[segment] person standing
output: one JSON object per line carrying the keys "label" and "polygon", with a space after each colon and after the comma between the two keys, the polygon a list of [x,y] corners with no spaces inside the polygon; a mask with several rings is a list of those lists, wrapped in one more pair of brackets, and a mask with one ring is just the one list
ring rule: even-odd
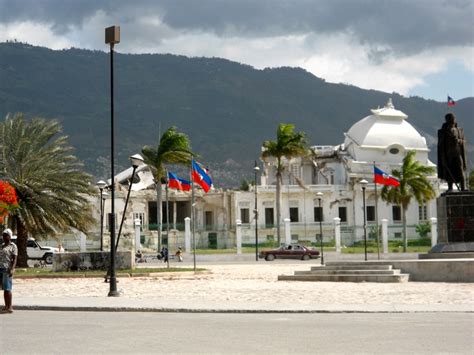
{"label": "person standing", "polygon": [[164,247],[163,246],[162,251],[163,262],[166,263],[168,262],[168,256],[169,258],[168,252],[169,254],[168,248]]}
{"label": "person standing", "polygon": [[4,308],[0,312],[1,313],[13,313],[12,304],[12,286],[13,276],[17,260],[18,252],[17,246],[11,241],[13,234],[10,228],[3,231],[3,243],[0,249],[0,278],[2,282],[2,287],[4,291],[4,300],[5,304]]}
{"label": "person standing", "polygon": [[464,172],[466,169],[466,164],[465,141],[463,129],[458,127],[454,113],[449,113],[445,115],[445,122],[442,127],[438,132],[438,177],[448,182],[448,191],[453,191],[453,184],[457,185],[459,190],[465,190],[465,181]]}
{"label": "person standing", "polygon": [[175,256],[176,255],[178,259],[178,262],[182,262],[183,261],[182,252],[182,248],[180,247],[178,247],[178,251],[177,249]]}

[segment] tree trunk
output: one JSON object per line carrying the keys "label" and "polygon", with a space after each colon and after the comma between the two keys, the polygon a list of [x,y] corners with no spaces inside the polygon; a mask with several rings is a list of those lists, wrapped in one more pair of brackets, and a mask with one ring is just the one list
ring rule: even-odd
{"label": "tree trunk", "polygon": [[27,251],[27,246],[28,234],[26,229],[24,225],[20,219],[16,216],[14,217],[17,230],[17,242],[18,252],[17,267],[23,268],[27,268],[28,266],[27,262],[28,258]]}
{"label": "tree trunk", "polygon": [[407,219],[406,217],[407,209],[406,207],[402,207],[402,214],[403,232],[403,252],[406,253],[407,251]]}
{"label": "tree trunk", "polygon": [[162,213],[161,209],[162,205],[162,194],[161,177],[160,179],[159,177],[157,185],[156,183],[157,203],[157,234],[158,242],[157,240],[158,248],[158,253],[161,249],[162,227]]}
{"label": "tree trunk", "polygon": [[281,244],[280,221],[281,219],[281,172],[277,171],[276,178],[276,218],[277,232],[277,236],[278,248]]}

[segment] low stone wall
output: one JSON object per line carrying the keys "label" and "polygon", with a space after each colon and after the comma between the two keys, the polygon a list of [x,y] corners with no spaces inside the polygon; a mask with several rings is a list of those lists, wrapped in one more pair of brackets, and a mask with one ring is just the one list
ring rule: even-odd
{"label": "low stone wall", "polygon": [[[53,271],[72,271],[95,270],[108,270],[110,263],[110,252],[82,252],[72,253],[67,252],[65,253],[58,253],[53,256]],[[129,251],[120,251],[116,253],[115,262],[117,270],[124,269],[131,269],[134,265],[134,261],[132,258],[132,253]]]}
{"label": "low stone wall", "polygon": [[390,264],[392,264],[394,269],[400,269],[404,273],[409,273],[410,275],[409,281],[436,282],[463,282],[470,283],[474,282],[474,259],[428,259],[424,260],[402,261],[391,261]]}

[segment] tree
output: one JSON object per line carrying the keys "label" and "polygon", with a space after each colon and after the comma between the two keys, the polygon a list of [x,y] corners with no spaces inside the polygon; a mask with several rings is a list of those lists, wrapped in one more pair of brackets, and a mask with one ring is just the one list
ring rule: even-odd
{"label": "tree", "polygon": [[67,145],[67,136],[60,135],[62,129],[58,121],[34,118],[29,122],[25,120],[23,114],[18,113],[13,116],[8,115],[0,125],[0,171],[1,179],[8,181],[15,189],[18,197],[19,208],[13,211],[8,218],[8,224],[12,229],[16,230],[19,253],[18,260],[18,266],[27,267],[27,257],[26,248],[28,236],[39,238],[46,235],[54,236],[61,232],[65,232],[73,228],[85,232],[93,222],[92,209],[87,196],[94,194],[89,175],[82,171],[82,165],[72,153],[73,148]]}
{"label": "tree", "polygon": [[381,193],[381,197],[383,201],[401,206],[402,210],[403,236],[403,251],[406,252],[407,246],[407,224],[406,213],[413,197],[420,204],[424,204],[435,197],[436,193],[427,177],[435,173],[435,168],[422,165],[419,161],[415,160],[416,151],[409,151],[403,160],[401,170],[397,169],[392,171],[392,175],[400,181],[400,185],[396,187],[390,186],[383,186]]}
{"label": "tree", "polygon": [[474,170],[471,170],[470,174],[469,175],[468,182],[469,190],[474,191]]}
{"label": "tree", "polygon": [[144,158],[144,162],[151,168],[156,186],[157,200],[158,248],[160,248],[162,227],[162,214],[161,210],[162,204],[162,181],[166,176],[165,164],[190,164],[193,154],[190,148],[190,140],[186,134],[178,132],[176,127],[172,126],[161,136],[156,147],[146,145],[142,149],[142,154]]}
{"label": "tree", "polygon": [[269,140],[263,142],[264,150],[262,154],[262,158],[267,158],[271,157],[276,158],[276,209],[277,231],[277,239],[279,246],[281,242],[280,233],[281,213],[280,209],[281,203],[281,189],[283,172],[285,167],[282,160],[283,158],[290,159],[294,157],[306,155],[307,150],[305,134],[302,132],[294,132],[294,125],[281,123],[278,127],[277,132],[277,136],[275,141]]}

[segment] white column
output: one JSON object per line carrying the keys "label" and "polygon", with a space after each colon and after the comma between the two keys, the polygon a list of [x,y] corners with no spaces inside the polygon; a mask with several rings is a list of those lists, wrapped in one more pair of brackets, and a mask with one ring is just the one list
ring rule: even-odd
{"label": "white column", "polygon": [[333,219],[334,223],[334,232],[335,240],[336,252],[339,253],[341,252],[341,238],[340,223],[341,219],[338,217],[336,217]]}
{"label": "white column", "polygon": [[141,229],[141,220],[138,218],[134,220],[135,234],[135,251],[141,250],[142,248],[140,239]]}
{"label": "white column", "polygon": [[173,203],[173,229],[177,230],[176,229],[177,217],[177,203],[175,200]]}
{"label": "white column", "polygon": [[430,217],[431,227],[431,246],[434,247],[437,243],[438,236],[437,229],[437,218],[433,217],[431,219]]}
{"label": "white column", "polygon": [[185,220],[185,252],[190,253],[191,251],[191,229],[190,225],[191,219],[190,217],[186,217]]}
{"label": "white column", "polygon": [[237,219],[236,222],[236,240],[237,254],[241,254],[242,252],[242,237],[241,224],[241,220]]}
{"label": "white column", "polygon": [[291,230],[290,221],[292,221],[288,218],[286,218],[284,219],[285,231],[285,243],[289,245],[290,243],[291,245]]}
{"label": "white column", "polygon": [[80,250],[81,252],[85,252],[87,251],[86,242],[86,235],[84,233],[80,232]]}
{"label": "white column", "polygon": [[388,221],[387,219],[383,219],[381,220],[382,226],[382,241],[383,253],[386,254],[388,253]]}

